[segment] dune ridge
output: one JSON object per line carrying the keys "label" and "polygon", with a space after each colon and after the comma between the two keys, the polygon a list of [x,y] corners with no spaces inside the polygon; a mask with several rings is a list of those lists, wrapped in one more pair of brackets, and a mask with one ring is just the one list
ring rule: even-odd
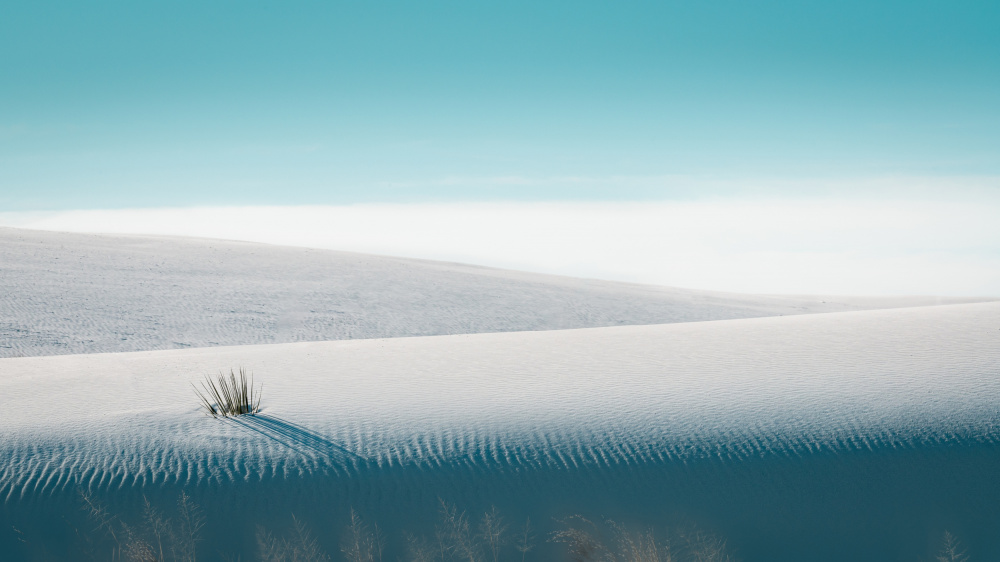
{"label": "dune ridge", "polygon": [[[380,520],[395,521],[442,497],[479,506],[516,496],[536,518],[558,504],[613,511],[617,501],[642,494],[632,505],[651,514],[674,511],[709,512],[751,559],[767,559],[767,549],[745,534],[752,508],[784,514],[799,496],[820,498],[817,510],[840,506],[828,534],[804,533],[802,545],[867,536],[844,517],[879,528],[863,507],[887,494],[910,494],[911,508],[899,525],[931,524],[941,513],[966,522],[966,535],[979,540],[983,525],[1000,524],[1000,515],[985,505],[1000,498],[993,474],[1000,466],[1000,302],[647,326],[262,345],[125,353],[2,359],[0,383],[0,455],[9,461],[0,471],[0,492],[9,518],[69,498],[82,488],[111,503],[144,496],[168,500],[177,490],[245,505],[249,513],[311,513],[316,521],[333,521],[351,505]],[[261,416],[219,421],[203,414],[188,383],[206,373],[243,364],[265,385]],[[775,527],[818,515],[791,511]],[[747,512],[733,523],[733,502]],[[778,541],[778,529],[758,530]],[[883,544],[903,548],[899,537]]]}
{"label": "dune ridge", "polygon": [[[89,483],[116,482],[118,487],[159,478],[198,484],[202,478],[288,472],[350,472],[369,467],[448,464],[579,467],[713,457],[733,462],[768,454],[794,455],[940,443],[995,442],[997,397],[1000,393],[1000,303],[654,326],[227,347],[186,350],[8,359],[2,361],[4,457],[11,459],[0,478],[5,496],[55,492],[87,467]],[[237,364],[253,369],[265,388],[261,416],[219,420],[204,415],[189,385],[201,375]]]}
{"label": "dune ridge", "polygon": [[148,236],[92,235],[0,228],[0,357],[116,352],[215,346],[453,334],[564,329],[685,322],[983,301],[992,299],[920,297],[872,298],[857,297],[741,295],[561,277],[448,263],[228,241]]}

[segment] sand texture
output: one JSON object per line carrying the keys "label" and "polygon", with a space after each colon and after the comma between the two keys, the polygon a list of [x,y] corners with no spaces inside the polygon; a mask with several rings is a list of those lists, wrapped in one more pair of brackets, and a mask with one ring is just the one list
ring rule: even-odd
{"label": "sand texture", "polygon": [[715,320],[979,301],[983,299],[816,297],[787,297],[727,294],[542,275],[457,264],[216,240],[139,236],[73,234],[0,228],[0,357],[134,351],[232,345],[617,326]]}
{"label": "sand texture", "polygon": [[[648,326],[261,345],[124,353],[0,359],[0,489],[6,521],[29,537],[69,546],[75,535],[51,518],[86,491],[127,517],[139,518],[143,497],[168,508],[182,488],[209,512],[204,545],[243,536],[229,551],[253,556],[252,526],[287,527],[293,513],[317,529],[324,549],[335,554],[349,507],[389,530],[393,555],[403,555],[402,530],[428,533],[440,498],[477,513],[494,504],[516,521],[529,516],[545,529],[559,516],[614,517],[656,526],[697,525],[724,537],[742,560],[915,560],[945,528],[961,533],[981,561],[1000,557],[1000,356],[1000,302]],[[262,415],[234,420],[216,420],[201,413],[189,384],[205,373],[247,366],[265,386]],[[536,552],[543,560],[557,547],[547,543]]]}

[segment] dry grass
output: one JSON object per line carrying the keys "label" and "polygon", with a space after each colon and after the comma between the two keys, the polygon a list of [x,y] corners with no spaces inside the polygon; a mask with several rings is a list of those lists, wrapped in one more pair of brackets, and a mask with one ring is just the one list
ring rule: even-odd
{"label": "dry grass", "polygon": [[942,547],[938,555],[935,560],[938,562],[968,562],[969,558],[965,553],[958,540],[951,533],[946,531],[944,534]]}
{"label": "dry grass", "polygon": [[350,511],[349,523],[341,543],[341,550],[347,562],[381,562],[383,558],[383,552],[385,548],[385,539],[377,523],[371,531],[352,507]]}
{"label": "dry grass", "polygon": [[114,562],[197,562],[197,545],[201,540],[201,532],[206,522],[203,512],[183,491],[178,497],[176,521],[169,519],[148,501],[144,501],[143,520],[138,524],[130,524],[111,512],[88,493],[81,490],[82,508],[96,525],[96,530],[105,533],[114,545],[109,558]]}
{"label": "dry grass", "polygon": [[253,415],[259,412],[261,393],[261,388],[254,389],[252,373],[248,375],[247,371],[241,367],[238,376],[232,369],[227,377],[221,371],[215,380],[206,375],[202,385],[204,393],[193,385],[195,391],[201,401],[206,413],[216,418],[221,417],[233,417],[243,415]]}
{"label": "dry grass", "polygon": [[[612,520],[593,522],[578,514],[558,521],[560,528],[549,535],[549,542],[565,546],[562,556],[550,552],[529,558],[575,562],[736,562],[736,558],[724,539],[696,528],[666,529],[661,535],[648,528],[629,527]],[[440,501],[440,521],[430,537],[403,533],[405,555],[395,559],[401,562],[488,562],[528,560],[527,554],[535,549],[535,535],[528,520],[513,532],[495,507],[485,512],[478,523],[455,505]],[[146,501],[140,522],[128,523],[111,513],[88,494],[80,491],[84,509],[99,531],[111,540],[111,562],[197,562],[196,552],[206,520],[202,511],[182,492],[177,502],[176,517],[172,520]],[[304,522],[292,515],[293,526],[290,533],[275,535],[258,525],[256,536],[257,555],[247,559],[265,562],[381,562],[389,558],[386,538],[377,524],[369,526],[352,508],[340,542],[340,556],[331,557],[321,548],[321,543]],[[945,532],[942,546],[934,560],[938,562],[969,562],[970,558],[954,535]],[[249,554],[246,544],[231,544],[218,546],[242,549],[244,556]],[[29,540],[15,527],[16,540],[27,546]],[[96,555],[99,551],[93,549],[92,559],[107,559]],[[219,557],[239,561],[218,551]]]}
{"label": "dry grass", "polygon": [[563,528],[552,533],[549,541],[565,544],[568,559],[573,562],[732,562],[736,560],[724,540],[716,536],[693,529],[672,532],[672,540],[657,536],[652,529],[632,529],[612,520],[607,520],[600,524],[596,524],[581,516],[577,515],[559,521]]}
{"label": "dry grass", "polygon": [[318,542],[306,525],[293,515],[294,531],[291,538],[275,537],[262,526],[258,526],[256,535],[259,555],[259,559],[263,562],[327,562],[331,559],[321,550]]}

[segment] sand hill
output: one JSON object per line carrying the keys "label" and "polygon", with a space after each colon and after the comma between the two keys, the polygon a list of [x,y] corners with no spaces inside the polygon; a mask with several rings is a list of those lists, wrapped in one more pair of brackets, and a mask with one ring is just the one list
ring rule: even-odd
{"label": "sand hill", "polygon": [[230,345],[560,329],[702,321],[980,301],[985,299],[943,299],[931,297],[876,298],[739,295],[560,277],[448,263],[227,241],[165,237],[75,234],[0,228],[0,357],[132,351]]}

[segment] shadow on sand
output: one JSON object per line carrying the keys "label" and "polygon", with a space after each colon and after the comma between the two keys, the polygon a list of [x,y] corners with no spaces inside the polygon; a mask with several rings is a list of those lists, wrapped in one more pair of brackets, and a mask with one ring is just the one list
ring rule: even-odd
{"label": "shadow on sand", "polygon": [[333,460],[344,460],[364,461],[364,457],[350,451],[343,446],[318,433],[312,431],[302,426],[278,417],[260,414],[227,418],[231,422],[258,433],[276,442],[307,455],[311,453]]}

